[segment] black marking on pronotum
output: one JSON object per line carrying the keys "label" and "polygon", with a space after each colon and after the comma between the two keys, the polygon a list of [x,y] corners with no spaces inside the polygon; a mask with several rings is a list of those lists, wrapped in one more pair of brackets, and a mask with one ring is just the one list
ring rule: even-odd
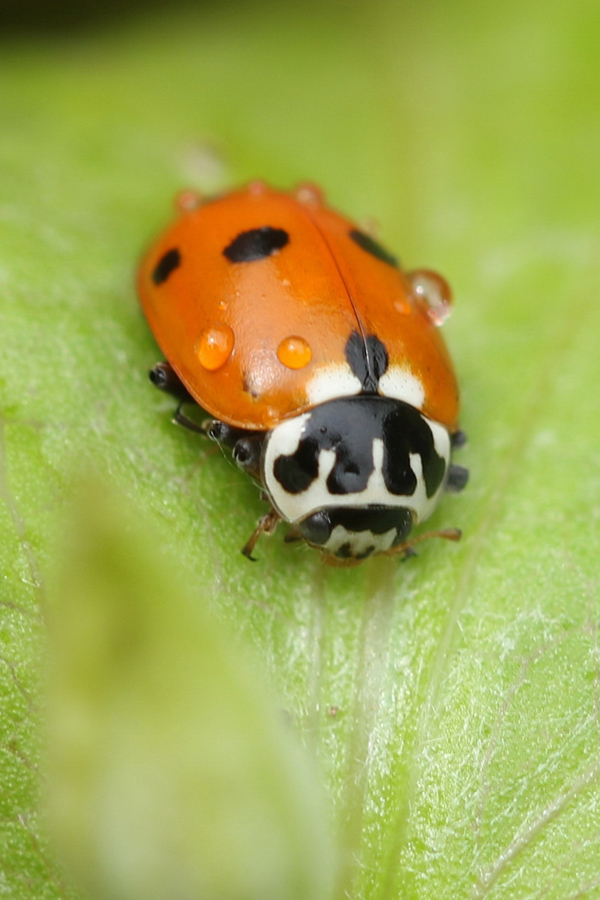
{"label": "black marking on pronotum", "polygon": [[354,229],[349,232],[350,238],[361,248],[379,260],[395,267],[399,267],[399,260],[392,254],[370,236],[364,232]]}
{"label": "black marking on pronotum", "polygon": [[165,253],[160,259],[156,265],[152,273],[152,279],[155,285],[159,285],[165,282],[174,270],[178,268],[181,263],[181,257],[178,248],[172,248]]}
{"label": "black marking on pronotum", "polygon": [[[427,497],[431,498],[439,488],[443,480],[446,467],[445,461],[436,451],[431,428],[417,410],[410,406],[397,401],[398,405],[383,421],[384,453],[383,473],[386,486],[391,493],[399,495],[413,494],[416,487],[416,477],[410,465],[409,453],[418,453],[421,459]],[[407,487],[413,484],[412,490],[407,491]]]}
{"label": "black marking on pronotum", "polygon": [[260,260],[272,255],[287,245],[289,241],[289,235],[285,230],[268,226],[265,226],[240,233],[223,251],[224,255],[233,263],[248,262]]}
{"label": "black marking on pronotum", "polygon": [[368,335],[365,340],[357,331],[353,331],[346,344],[345,351],[346,358],[353,372],[360,380],[363,392],[368,393],[377,393],[378,381],[388,368],[389,359],[387,351],[384,345],[376,335]]}
{"label": "black marking on pronotum", "polygon": [[276,457],[273,469],[276,480],[291,494],[303,493],[318,476],[318,466],[319,444],[318,439],[312,436],[307,436],[301,440],[299,445],[294,454]]}
{"label": "black marking on pronotum", "polygon": [[445,460],[436,451],[431,429],[418,410],[400,401],[376,396],[359,395],[330,401],[314,408],[306,420],[302,437],[294,453],[277,457],[273,467],[274,477],[288,493],[296,495],[305,492],[318,477],[320,451],[333,451],[335,459],[326,481],[327,490],[332,496],[359,493],[365,490],[374,468],[374,441],[381,440],[383,444],[382,474],[387,491],[396,496],[413,496],[417,487],[417,477],[411,465],[410,454],[418,454],[421,458],[421,464],[427,497],[432,497],[441,485],[445,472]]}

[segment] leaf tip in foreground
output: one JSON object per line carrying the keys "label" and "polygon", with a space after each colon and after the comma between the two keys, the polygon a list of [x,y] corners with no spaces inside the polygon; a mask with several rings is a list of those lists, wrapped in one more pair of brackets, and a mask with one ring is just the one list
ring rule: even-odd
{"label": "leaf tip in foreground", "polygon": [[233,638],[228,637],[208,612],[202,596],[193,596],[176,578],[177,565],[159,559],[151,539],[132,523],[113,498],[87,487],[73,514],[72,537],[64,551],[51,614],[48,714],[48,782],[46,802],[50,830],[61,857],[90,896],[128,900],[177,897],[225,900],[326,899],[333,874],[333,859],[326,812],[317,779]]}

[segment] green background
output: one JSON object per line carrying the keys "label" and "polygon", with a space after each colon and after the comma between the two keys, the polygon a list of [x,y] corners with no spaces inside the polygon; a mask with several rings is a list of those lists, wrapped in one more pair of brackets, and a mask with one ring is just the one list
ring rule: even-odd
{"label": "green background", "polygon": [[[600,231],[600,8],[594,0],[486,3],[349,2],[213,4],[123,11],[113,23],[97,11],[71,29],[44,6],[1,38],[0,78],[0,896],[16,900],[70,897],[36,813],[39,789],[40,648],[49,608],[61,602],[48,586],[56,555],[68,574],[70,558],[59,537],[69,510],[77,474],[90,471],[119,493],[139,526],[153,530],[166,573],[175,569],[198,605],[213,607],[226,627],[252,649],[310,754],[318,759],[341,852],[335,898],[600,898],[600,651],[599,530],[600,508]],[[259,544],[260,561],[252,566],[238,553],[263,509],[252,485],[210,446],[169,423],[173,403],[150,387],[146,371],[160,357],[137,305],[133,284],[136,262],[147,243],[172,215],[172,196],[184,186],[219,191],[258,175],[283,188],[309,178],[323,186],[331,203],[358,220],[376,218],[384,241],[410,267],[429,266],[445,273],[455,290],[457,310],[444,329],[462,382],[463,425],[471,441],[458,460],[472,470],[466,493],[445,499],[430,524],[463,528],[461,545],[432,543],[406,564],[378,559],[352,570],[329,570],[309,548],[284,546],[280,534]],[[79,526],[96,517],[92,502]]]}

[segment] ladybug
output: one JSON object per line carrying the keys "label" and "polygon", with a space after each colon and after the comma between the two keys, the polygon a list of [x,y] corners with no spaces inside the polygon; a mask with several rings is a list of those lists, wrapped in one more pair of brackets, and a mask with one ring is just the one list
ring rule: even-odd
{"label": "ladybug", "polygon": [[[366,230],[327,206],[318,187],[305,183],[289,193],[272,189],[262,182],[252,182],[242,189],[206,201],[187,191],[178,199],[179,217],[152,246],[139,268],[138,288],[145,316],[166,359],[149,373],[154,384],[181,400],[174,421],[199,431],[231,451],[235,462],[262,486],[262,496],[270,506],[242,551],[250,559],[260,534],[273,532],[280,520],[291,524],[286,541],[302,540],[324,552],[327,561],[350,564],[375,554],[411,554],[414,542],[433,535],[457,540],[461,532],[451,528],[408,540],[413,526],[430,517],[445,490],[462,490],[469,476],[466,469],[451,462],[452,451],[466,439],[458,427],[459,401],[455,373],[438,328],[451,309],[451,292],[444,278],[429,270],[408,271]],[[181,411],[183,402],[195,401],[211,417],[199,425]]]}

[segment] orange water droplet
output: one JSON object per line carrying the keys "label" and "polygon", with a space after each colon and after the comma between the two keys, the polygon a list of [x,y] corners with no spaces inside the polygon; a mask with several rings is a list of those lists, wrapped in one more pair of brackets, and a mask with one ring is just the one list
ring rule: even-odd
{"label": "orange water droplet", "polygon": [[280,411],[275,407],[267,406],[262,410],[261,420],[262,424],[268,428],[272,427],[280,421],[281,417]]}
{"label": "orange water droplet", "polygon": [[200,193],[191,189],[187,189],[179,192],[175,199],[175,205],[177,210],[183,213],[192,211],[197,208],[202,204],[202,197]]}
{"label": "orange water droplet", "polygon": [[312,355],[311,349],[307,341],[301,337],[295,336],[290,336],[283,340],[278,347],[277,354],[279,359],[282,364],[291,369],[300,369],[306,366],[310,362]]}
{"label": "orange water droplet", "polygon": [[251,181],[247,184],[246,189],[251,195],[259,196],[265,194],[269,188],[264,180],[256,179]]}
{"label": "orange water droplet", "polygon": [[393,304],[395,310],[403,315],[407,315],[411,313],[412,309],[410,304],[406,298],[400,298],[395,300]]}
{"label": "orange water droplet", "polygon": [[316,185],[310,182],[306,182],[298,185],[295,189],[294,193],[297,200],[304,204],[316,206],[322,206],[325,200],[323,191]]}
{"label": "orange water droplet", "polygon": [[232,352],[234,344],[234,335],[232,330],[227,324],[220,324],[205,331],[196,342],[194,349],[197,358],[202,366],[209,371],[217,370],[226,363]]}

